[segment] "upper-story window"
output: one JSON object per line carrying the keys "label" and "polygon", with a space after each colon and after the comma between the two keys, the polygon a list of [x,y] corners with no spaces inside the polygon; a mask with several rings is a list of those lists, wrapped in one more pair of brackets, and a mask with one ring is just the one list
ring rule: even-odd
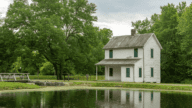
{"label": "upper-story window", "polygon": [[138,48],[135,48],[134,51],[134,57],[138,57]]}
{"label": "upper-story window", "polygon": [[153,58],[153,49],[151,49],[151,58]]}
{"label": "upper-story window", "polygon": [[109,53],[109,58],[113,58],[113,50],[110,50]]}

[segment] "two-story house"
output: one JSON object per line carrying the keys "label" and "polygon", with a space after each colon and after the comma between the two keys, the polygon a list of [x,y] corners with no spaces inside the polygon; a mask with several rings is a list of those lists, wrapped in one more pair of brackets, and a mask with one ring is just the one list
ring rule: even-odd
{"label": "two-story house", "polygon": [[[105,54],[105,59],[94,65],[101,65],[105,66],[105,80],[117,81],[128,82],[154,82],[159,83],[161,82],[160,61],[160,54],[162,47],[155,35],[154,33],[140,34],[136,34],[136,30],[132,28],[131,33],[131,35],[119,36],[113,36],[108,43],[104,46]],[[97,74],[97,67],[96,68],[96,76]]]}

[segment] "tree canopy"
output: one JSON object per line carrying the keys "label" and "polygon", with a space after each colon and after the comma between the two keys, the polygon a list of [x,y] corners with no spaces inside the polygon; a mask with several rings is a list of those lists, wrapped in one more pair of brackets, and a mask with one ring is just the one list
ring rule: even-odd
{"label": "tree canopy", "polygon": [[178,83],[185,79],[190,78],[191,78],[191,59],[190,61],[191,56],[190,41],[190,23],[190,15],[191,15],[190,11],[190,7],[186,7],[186,2],[183,2],[176,6],[174,4],[170,4],[163,6],[159,7],[161,8],[161,13],[160,15],[156,14],[152,15],[150,20],[146,19],[142,21],[140,21],[132,22],[132,26],[137,30],[139,34],[147,33],[151,33],[151,32],[155,33],[163,48],[161,51],[161,81],[164,82],[172,82]]}
{"label": "tree canopy", "polygon": [[92,15],[96,10],[96,5],[85,0],[32,0],[30,6],[26,0],[14,0],[14,3],[9,6],[6,17],[4,21],[5,21],[1,29],[8,31],[0,33],[4,34],[0,37],[2,38],[14,38],[6,43],[10,44],[11,43],[15,45],[11,45],[5,46],[7,44],[0,41],[0,45],[1,44],[8,48],[1,49],[2,53],[6,51],[8,53],[4,56],[12,55],[10,57],[6,57],[7,60],[1,59],[3,65],[5,61],[10,62],[9,66],[7,62],[7,67],[11,67],[11,65],[13,69],[8,70],[16,70],[17,72],[18,66],[14,65],[20,63],[21,68],[22,72],[29,72],[34,75],[38,70],[43,74],[52,74],[55,72],[57,76],[57,79],[62,79],[61,75],[64,73],[71,73],[71,70],[75,70],[76,73],[84,73],[95,74],[95,68],[94,64],[104,58],[104,52],[102,48],[109,40],[112,35],[112,31],[109,29],[100,29],[97,27],[93,27],[93,21],[97,21],[97,17]]}

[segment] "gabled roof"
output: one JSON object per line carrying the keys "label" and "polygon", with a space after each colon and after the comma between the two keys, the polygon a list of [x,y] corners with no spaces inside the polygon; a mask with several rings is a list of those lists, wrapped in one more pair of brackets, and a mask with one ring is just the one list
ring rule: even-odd
{"label": "gabled roof", "polygon": [[108,43],[102,48],[105,49],[114,49],[129,48],[136,48],[143,47],[147,41],[151,36],[155,36],[153,37],[157,39],[154,39],[157,41],[158,45],[160,45],[161,50],[162,48],[159,42],[154,33],[148,33],[146,34],[137,34],[133,36],[129,35],[120,36],[116,36],[112,37]]}
{"label": "gabled roof", "polygon": [[96,65],[130,65],[131,64],[132,65],[136,63],[139,59],[103,59],[103,60],[95,64]]}

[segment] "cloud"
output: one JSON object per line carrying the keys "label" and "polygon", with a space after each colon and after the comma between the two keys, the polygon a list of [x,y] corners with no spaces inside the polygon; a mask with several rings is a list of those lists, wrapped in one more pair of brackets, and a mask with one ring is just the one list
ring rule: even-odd
{"label": "cloud", "polygon": [[101,29],[103,28],[107,28],[112,30],[113,32],[113,36],[126,35],[130,35],[131,33],[131,29],[133,29],[131,22],[133,21],[134,22],[140,20],[144,20],[147,16],[148,18],[152,15],[148,14],[132,14],[124,12],[115,13],[103,14],[98,12],[98,13],[94,14],[98,17],[98,22],[94,22],[94,26],[97,26],[101,28]]}

